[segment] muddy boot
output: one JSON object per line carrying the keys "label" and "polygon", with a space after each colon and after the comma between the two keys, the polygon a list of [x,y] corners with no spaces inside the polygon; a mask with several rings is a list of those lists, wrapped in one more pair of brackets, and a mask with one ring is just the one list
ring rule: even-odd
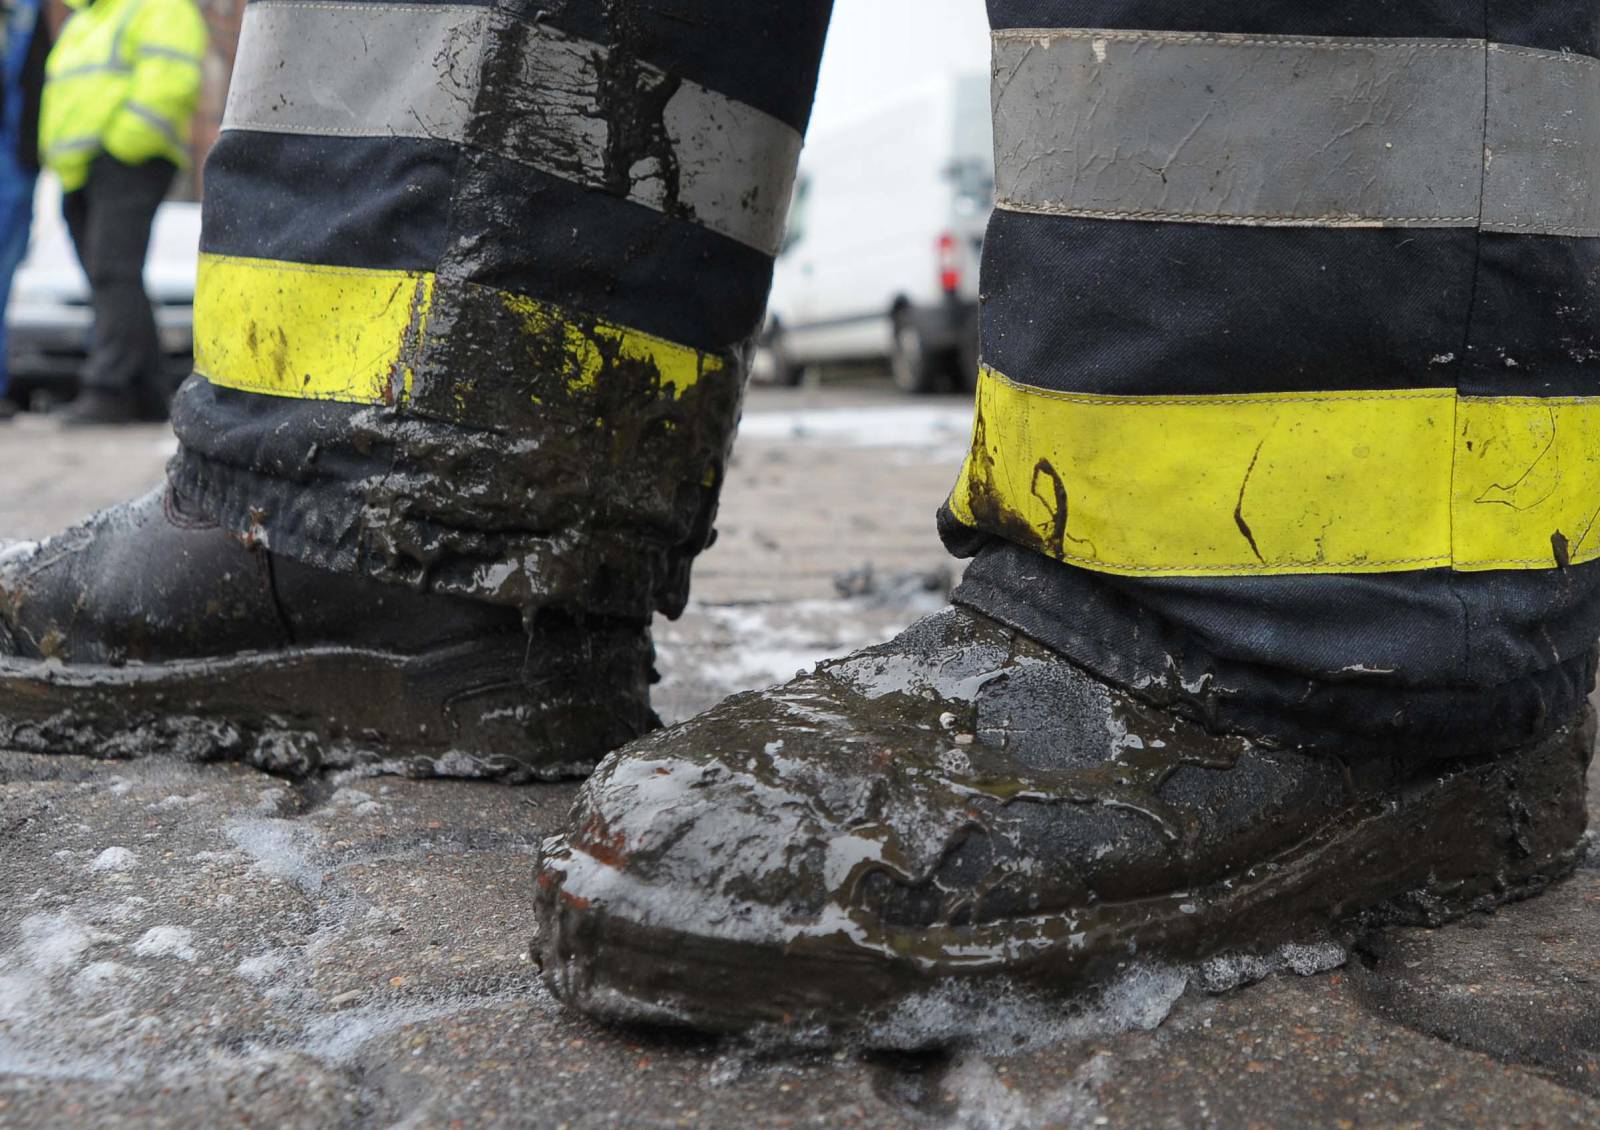
{"label": "muddy boot", "polygon": [[1327,936],[1363,919],[1431,922],[1530,893],[1571,869],[1581,835],[1600,606],[1600,399],[1589,359],[1600,351],[1600,215],[1592,208],[1600,142],[1550,125],[1592,125],[1597,103],[1573,84],[1600,59],[1594,11],[1559,0],[1491,0],[1483,5],[1244,4],[1125,0],[991,0],[996,194],[983,252],[981,372],[971,453],[939,520],[947,546],[972,561],[951,612],[779,690],[743,697],[608,760],[582,794],[566,838],[551,843],[540,875],[545,973],[560,996],[602,1016],[741,1028],[904,1030],[923,993],[1021,981],[1068,993],[1136,961],[1179,961]]}
{"label": "muddy boot", "polygon": [[375,763],[394,771],[525,779],[583,772],[602,754],[655,724],[647,702],[653,652],[645,625],[542,614],[526,625],[517,610],[406,589],[302,565],[219,527],[166,488],[99,515],[56,538],[0,550],[0,748],[109,758],[168,752],[193,760],[242,760],[272,771],[304,773],[321,768]]}
{"label": "muddy boot", "polygon": [[1398,756],[1337,758],[1275,747],[1239,734],[1220,733],[1110,685],[1009,628],[959,605],[922,621],[893,642],[829,663],[781,688],[738,696],[697,719],[645,739],[605,763],[580,794],[568,836],[547,842],[539,876],[541,962],[548,985],[564,1000],[600,1017],[734,1031],[761,1027],[800,1040],[852,1035],[895,1046],[949,1037],[935,1025],[1019,985],[1068,995],[1137,965],[1196,961],[1225,950],[1262,955],[1284,944],[1327,941],[1364,922],[1433,924],[1535,893],[1575,868],[1585,828],[1585,778],[1595,729],[1587,712],[1540,740],[1490,755],[1419,763]]}
{"label": "muddy boot", "polygon": [[8,566],[10,649],[0,701],[0,737],[33,748],[155,747],[177,733],[201,755],[229,752],[270,763],[335,764],[370,755],[432,770],[542,774],[581,768],[648,725],[649,618],[682,613],[693,559],[710,543],[750,355],[783,231],[828,16],[826,0],[779,6],[579,0],[553,4],[380,5],[337,0],[310,6],[264,3],[245,10],[225,121],[209,157],[195,301],[195,372],[174,399],[172,486],[218,529],[195,533],[147,500]]}

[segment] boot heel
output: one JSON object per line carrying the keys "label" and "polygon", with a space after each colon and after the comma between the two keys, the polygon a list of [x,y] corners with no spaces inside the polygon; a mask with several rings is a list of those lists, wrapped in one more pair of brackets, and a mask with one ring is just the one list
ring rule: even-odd
{"label": "boot heel", "polygon": [[[1364,924],[1435,927],[1464,916],[1537,895],[1551,885],[1571,875],[1586,857],[1590,840],[1587,830],[1587,776],[1595,745],[1596,725],[1592,710],[1581,723],[1527,751],[1492,764],[1462,771],[1456,780],[1428,787],[1437,794],[1433,800],[1432,839],[1439,839],[1443,820],[1475,830],[1468,849],[1443,853],[1422,884],[1361,915]],[[1460,835],[1444,837],[1453,845],[1461,845]],[[1418,836],[1428,837],[1427,824],[1419,824]],[[1456,803],[1449,793],[1461,794],[1465,803]]]}

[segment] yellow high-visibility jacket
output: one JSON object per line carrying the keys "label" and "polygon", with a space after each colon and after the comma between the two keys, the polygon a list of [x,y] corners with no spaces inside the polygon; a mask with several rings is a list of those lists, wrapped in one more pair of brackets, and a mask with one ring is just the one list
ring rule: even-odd
{"label": "yellow high-visibility jacket", "polygon": [[66,0],[77,11],[68,19],[48,59],[41,115],[40,144],[42,163],[58,175],[66,192],[83,187],[92,160],[102,152],[131,165],[162,156],[180,165],[187,164],[192,122],[200,91],[203,58],[208,38],[205,23],[192,0]]}

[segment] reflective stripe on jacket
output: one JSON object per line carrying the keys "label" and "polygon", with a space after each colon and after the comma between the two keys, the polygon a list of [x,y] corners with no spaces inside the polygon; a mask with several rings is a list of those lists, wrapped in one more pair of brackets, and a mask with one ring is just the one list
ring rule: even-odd
{"label": "reflective stripe on jacket", "polygon": [[160,157],[185,164],[192,120],[199,95],[207,33],[203,19],[191,0],[68,0],[78,10],[66,23],[47,63],[40,138],[43,163],[58,174],[67,192],[83,187],[90,163],[101,151],[132,165]]}

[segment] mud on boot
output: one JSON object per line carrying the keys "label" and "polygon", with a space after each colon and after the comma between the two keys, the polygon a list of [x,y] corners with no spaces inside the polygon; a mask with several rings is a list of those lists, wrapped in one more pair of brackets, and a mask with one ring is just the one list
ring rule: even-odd
{"label": "mud on boot", "polygon": [[605,753],[656,724],[647,702],[654,650],[643,626],[540,616],[526,629],[518,611],[311,569],[226,533],[163,488],[44,542],[0,548],[0,748],[112,758],[171,752],[192,760],[237,760],[291,774],[366,763],[415,774],[546,778],[586,772]]}
{"label": "mud on boot", "polygon": [[764,1029],[803,1040],[846,1036],[880,1040],[930,990],[981,998],[986,984],[1072,995],[1143,962],[1189,962],[1221,952],[1267,952],[1286,943],[1321,941],[1363,921],[1438,921],[1534,893],[1574,869],[1585,829],[1585,776],[1594,737],[1590,718],[1576,718],[1542,742],[1485,759],[1407,764],[1403,756],[1349,760],[1272,748],[1241,736],[1217,735],[1106,684],[1001,624],[958,606],[924,620],[893,642],[828,664],[780,688],[737,696],[703,716],[641,740],[606,761],[582,790],[566,836],[547,841],[538,876],[539,952],[546,981],[563,1000],[604,1018],[730,1031]]}

